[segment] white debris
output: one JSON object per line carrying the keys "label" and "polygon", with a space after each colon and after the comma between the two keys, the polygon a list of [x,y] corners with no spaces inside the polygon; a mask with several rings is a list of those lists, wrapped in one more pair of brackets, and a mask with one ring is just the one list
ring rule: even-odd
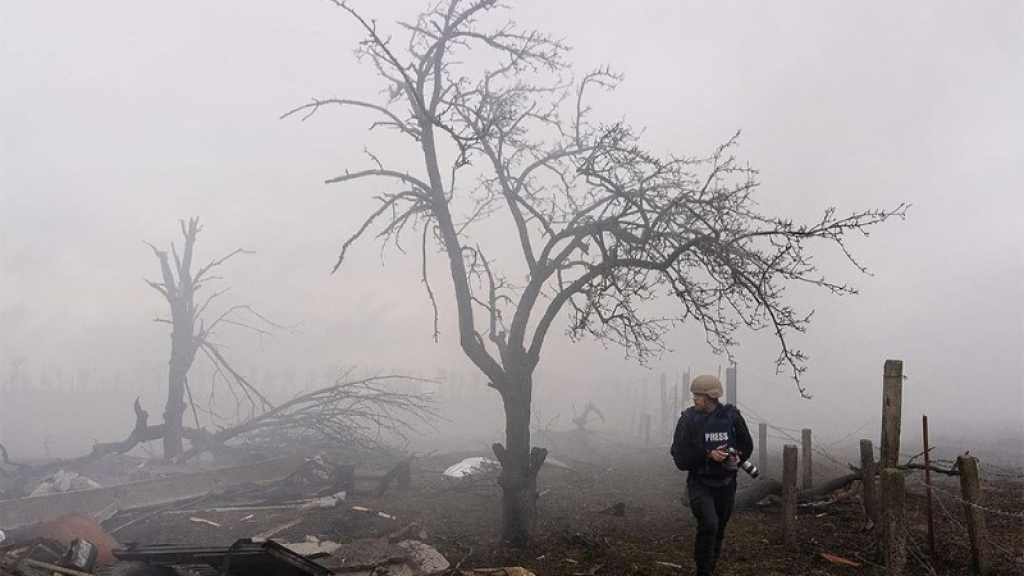
{"label": "white debris", "polygon": [[492,459],[484,457],[471,457],[465,459],[458,463],[451,466],[443,472],[444,476],[449,478],[460,479],[484,474],[500,469],[500,463]]}
{"label": "white debris", "polygon": [[317,508],[332,508],[337,506],[346,499],[346,491],[340,491],[333,494],[306,502],[300,506],[300,510],[305,510]]}
{"label": "white debris", "polygon": [[298,543],[288,543],[282,542],[282,545],[296,553],[306,557],[313,556],[329,555],[342,546],[341,544],[327,540],[320,540],[314,536],[306,536],[304,542]]}
{"label": "white debris", "polygon": [[100,484],[86,477],[74,472],[69,472],[62,469],[52,475],[47,477],[31,492],[30,496],[44,495],[103,487]]}

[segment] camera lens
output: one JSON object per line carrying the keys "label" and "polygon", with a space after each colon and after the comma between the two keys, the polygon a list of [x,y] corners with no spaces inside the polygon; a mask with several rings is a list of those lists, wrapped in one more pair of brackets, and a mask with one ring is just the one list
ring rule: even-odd
{"label": "camera lens", "polygon": [[759,470],[753,464],[748,461],[743,461],[740,465],[743,469],[746,472],[753,478],[757,478],[759,475]]}

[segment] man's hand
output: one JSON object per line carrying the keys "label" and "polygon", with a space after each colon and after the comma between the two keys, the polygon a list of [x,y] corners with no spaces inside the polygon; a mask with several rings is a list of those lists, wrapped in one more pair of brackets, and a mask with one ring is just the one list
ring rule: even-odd
{"label": "man's hand", "polygon": [[713,460],[720,463],[724,461],[728,457],[727,446],[724,444],[717,447],[710,452],[709,455]]}

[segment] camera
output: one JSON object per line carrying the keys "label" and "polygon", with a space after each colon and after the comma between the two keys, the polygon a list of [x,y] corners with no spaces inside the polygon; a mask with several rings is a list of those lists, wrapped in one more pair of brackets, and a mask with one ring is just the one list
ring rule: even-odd
{"label": "camera", "polygon": [[740,452],[734,448],[730,447],[726,450],[729,456],[724,463],[725,467],[730,470],[736,470],[737,468],[741,468],[753,478],[757,478],[760,473],[757,467],[748,461],[739,462],[741,457]]}

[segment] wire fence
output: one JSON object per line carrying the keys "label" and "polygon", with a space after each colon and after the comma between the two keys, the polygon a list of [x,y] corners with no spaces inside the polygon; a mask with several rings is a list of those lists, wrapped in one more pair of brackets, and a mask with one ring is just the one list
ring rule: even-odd
{"label": "wire fence", "polygon": [[[930,550],[927,529],[920,523],[908,524],[906,541],[908,558],[928,574],[940,574],[936,567],[942,565],[941,556],[971,557],[969,534],[966,522],[966,509],[971,508],[980,510],[989,525],[989,537],[986,542],[993,564],[1002,567],[999,573],[1024,574],[1024,462],[1018,465],[979,461],[979,482],[982,486],[984,496],[981,504],[967,501],[960,492],[957,460],[943,457],[931,457],[929,463],[932,470],[944,473],[926,484],[922,469],[906,469],[907,493],[921,498],[931,485],[936,538],[942,537],[938,556]],[[873,417],[838,439],[825,442],[812,436],[811,447],[814,458],[812,468],[821,471],[821,460],[834,467],[849,470],[853,467],[851,459],[836,450],[873,424],[880,424],[880,419]],[[803,446],[803,430],[770,424],[751,407],[739,405],[744,412],[765,425],[768,441]],[[902,463],[923,465],[924,448],[919,453],[901,451],[898,458]],[[860,454],[853,459],[859,467]],[[879,456],[879,447],[875,446],[875,457]],[[929,447],[933,455],[936,448]]]}

